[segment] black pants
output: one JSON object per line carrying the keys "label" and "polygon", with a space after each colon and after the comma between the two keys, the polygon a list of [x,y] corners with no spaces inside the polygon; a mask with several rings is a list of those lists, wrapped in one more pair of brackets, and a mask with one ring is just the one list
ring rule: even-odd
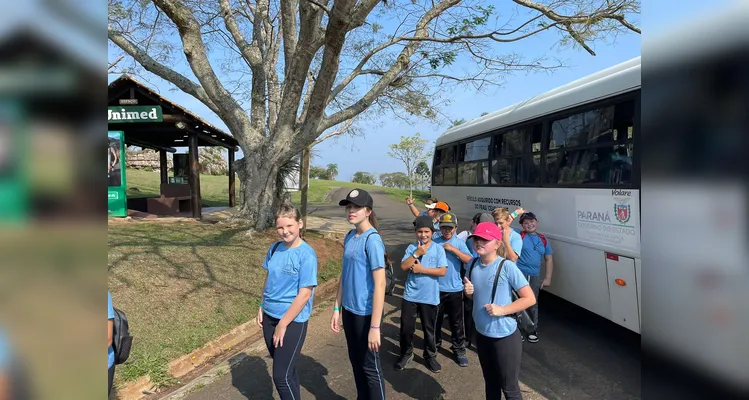
{"label": "black pants", "polygon": [[368,337],[371,324],[371,315],[362,316],[352,313],[344,308],[342,314],[342,321],[348,349],[349,357],[353,370],[357,392],[357,400],[385,400],[384,380],[380,361],[379,352],[374,352],[369,349],[368,341]]}
{"label": "black pants", "polygon": [[464,325],[465,347],[466,349],[470,347],[474,337],[475,329],[475,325],[472,314],[473,310],[473,300],[464,295],[463,301]]}
{"label": "black pants", "polygon": [[440,292],[440,304],[437,315],[436,322],[436,346],[441,347],[442,338],[441,334],[445,312],[448,316],[448,321],[450,325],[452,344],[451,350],[456,354],[465,353],[466,339],[464,327],[464,323],[463,296],[462,292]]}
{"label": "black pants", "polygon": [[115,369],[115,365],[112,365],[112,367],[108,368],[108,396],[111,395],[111,391],[113,386],[113,381]]}
{"label": "black pants", "polygon": [[415,326],[417,314],[421,322],[424,335],[424,359],[434,358],[437,354],[435,337],[437,328],[436,323],[437,314],[439,306],[421,303],[413,303],[403,298],[402,303],[400,335],[400,348],[401,356],[410,355],[413,351],[413,339],[415,331]]}
{"label": "black pants", "polygon": [[275,348],[273,344],[273,334],[280,320],[264,313],[262,325],[265,342],[270,355],[273,360],[273,381],[281,399],[300,399],[300,385],[296,367],[296,362],[303,346],[306,336],[308,323],[291,322],[287,328],[286,332],[283,339],[283,346]]}
{"label": "black pants", "polygon": [[477,332],[476,337],[477,351],[485,382],[486,400],[501,400],[502,392],[507,400],[523,400],[519,384],[519,375],[522,351],[522,343],[520,333],[517,329],[511,335],[498,339],[484,336]]}

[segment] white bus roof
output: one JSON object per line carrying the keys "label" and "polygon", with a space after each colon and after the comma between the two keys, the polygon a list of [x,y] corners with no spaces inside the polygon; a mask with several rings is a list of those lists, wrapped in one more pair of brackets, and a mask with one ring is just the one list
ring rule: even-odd
{"label": "white bus roof", "polygon": [[499,129],[559,111],[628,92],[639,88],[641,84],[640,56],[577,80],[527,100],[496,111],[476,119],[449,129],[437,139],[436,146],[461,140]]}

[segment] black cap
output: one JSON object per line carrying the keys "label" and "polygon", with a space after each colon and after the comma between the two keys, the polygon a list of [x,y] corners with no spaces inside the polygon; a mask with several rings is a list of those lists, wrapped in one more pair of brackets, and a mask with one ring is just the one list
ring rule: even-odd
{"label": "black cap", "polygon": [[491,214],[485,213],[478,213],[473,217],[472,221],[477,225],[482,222],[495,222],[494,218]]}
{"label": "black cap", "polygon": [[434,231],[434,222],[432,218],[433,217],[425,216],[418,216],[414,221],[414,230],[418,230],[422,228],[428,228]]}
{"label": "black cap", "polygon": [[537,218],[534,213],[530,212],[525,212],[527,213],[523,213],[519,218],[519,223],[522,224],[525,219],[530,219],[537,220]]}
{"label": "black cap", "polygon": [[367,191],[358,188],[350,191],[345,199],[341,200],[339,203],[340,206],[345,206],[351,203],[356,205],[360,207],[369,207],[371,210],[373,207],[373,199]]}
{"label": "black cap", "polygon": [[456,215],[452,213],[444,213],[440,218],[439,223],[440,227],[444,226],[449,227],[457,227],[458,220]]}

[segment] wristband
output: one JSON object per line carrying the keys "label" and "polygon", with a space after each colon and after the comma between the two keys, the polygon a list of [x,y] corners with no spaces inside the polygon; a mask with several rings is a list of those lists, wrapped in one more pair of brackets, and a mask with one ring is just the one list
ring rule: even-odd
{"label": "wristband", "polygon": [[340,311],[340,308],[338,307],[334,307],[334,311]]}
{"label": "wristband", "polygon": [[261,302],[259,306],[260,306],[261,309],[263,307],[263,303]]}
{"label": "wristband", "polygon": [[378,329],[381,327],[372,325],[369,327],[372,329]]}

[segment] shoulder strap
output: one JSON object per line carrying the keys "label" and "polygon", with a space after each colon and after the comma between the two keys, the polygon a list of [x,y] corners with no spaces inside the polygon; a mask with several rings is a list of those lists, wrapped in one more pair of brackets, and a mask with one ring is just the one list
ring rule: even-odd
{"label": "shoulder strap", "polygon": [[276,251],[278,247],[281,243],[281,241],[278,241],[273,245],[271,253],[271,258]]}
{"label": "shoulder strap", "polygon": [[494,281],[491,295],[490,300],[493,304],[495,296],[499,278],[503,268],[503,265],[506,260],[507,259],[503,259],[500,263],[497,269],[497,273],[496,273]]}
{"label": "shoulder strap", "polygon": [[471,274],[473,268],[479,257],[475,257],[477,258],[473,258],[471,262],[468,270],[466,274],[469,278],[469,280],[473,279]]}
{"label": "shoulder strap", "polygon": [[367,244],[369,237],[376,234],[376,235],[380,235],[379,234],[376,230],[375,232],[371,233],[370,234],[366,236],[364,246],[365,255],[368,259]]}
{"label": "shoulder strap", "polygon": [[546,245],[547,247],[547,240],[545,236],[543,234],[539,233],[538,234],[538,235],[545,247]]}
{"label": "shoulder strap", "polygon": [[522,239],[524,239],[527,233],[526,231],[521,231],[520,234]]}

